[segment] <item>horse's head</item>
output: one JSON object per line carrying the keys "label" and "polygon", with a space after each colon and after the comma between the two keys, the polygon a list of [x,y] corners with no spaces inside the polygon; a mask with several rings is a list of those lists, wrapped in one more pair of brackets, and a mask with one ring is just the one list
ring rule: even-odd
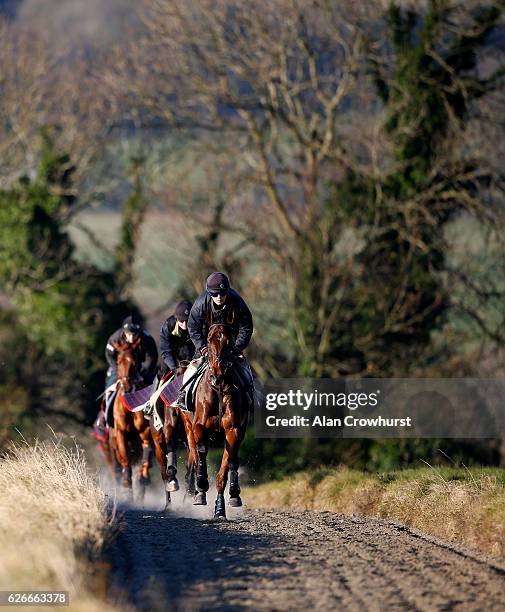
{"label": "horse's head", "polygon": [[132,385],[136,378],[137,372],[137,361],[135,353],[136,343],[121,343],[115,347],[118,353],[117,357],[118,379],[124,392],[130,392]]}
{"label": "horse's head", "polygon": [[218,386],[223,383],[226,373],[233,363],[233,357],[232,352],[233,346],[230,326],[221,324],[214,324],[210,326],[207,339],[208,351],[208,358],[211,374],[211,383]]}

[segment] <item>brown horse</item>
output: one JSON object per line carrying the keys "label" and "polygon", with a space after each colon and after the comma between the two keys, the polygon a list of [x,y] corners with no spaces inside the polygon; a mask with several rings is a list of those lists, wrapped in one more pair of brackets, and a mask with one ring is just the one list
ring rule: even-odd
{"label": "brown horse", "polygon": [[[156,404],[156,409],[163,423],[162,429],[156,430],[153,423],[154,419],[151,420],[151,434],[154,442],[155,452],[159,465],[166,492],[165,511],[169,510],[171,503],[171,493],[180,490],[177,478],[177,444],[180,439],[187,440],[191,427],[191,420],[182,420],[178,408],[171,406],[166,406],[160,397]],[[187,487],[187,494],[194,495],[194,466],[196,462],[196,457],[188,446],[188,469],[186,477]]]}
{"label": "brown horse", "polygon": [[150,483],[149,470],[151,463],[152,443],[149,423],[144,417],[143,412],[130,412],[125,407],[122,400],[123,393],[130,392],[138,379],[138,366],[135,353],[136,344],[121,343],[114,346],[118,352],[117,361],[119,389],[113,405],[114,424],[111,434],[111,441],[115,458],[121,468],[121,478],[122,484],[130,493],[132,489],[132,465],[135,461],[140,439],[142,450],[142,463],[139,473],[140,494],[143,498],[146,485]]}
{"label": "brown horse", "polygon": [[217,495],[214,518],[226,518],[224,494],[229,472],[230,476],[230,495],[229,506],[238,507],[242,505],[238,475],[239,461],[239,448],[245,434],[248,418],[248,400],[240,378],[235,367],[236,360],[232,353],[233,344],[229,325],[214,324],[209,327],[207,342],[209,367],[204,373],[197,387],[195,401],[195,411],[188,443],[197,452],[196,486],[195,505],[207,505],[206,494],[209,488],[206,457],[207,457],[209,432],[216,431],[224,433],[224,450],[220,468],[216,477]]}

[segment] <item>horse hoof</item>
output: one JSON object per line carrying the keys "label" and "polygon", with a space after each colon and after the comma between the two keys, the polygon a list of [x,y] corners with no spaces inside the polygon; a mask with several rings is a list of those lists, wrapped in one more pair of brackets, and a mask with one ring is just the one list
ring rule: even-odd
{"label": "horse hoof", "polygon": [[171,511],[171,503],[167,503],[163,509],[162,512],[166,513],[170,513]]}
{"label": "horse hoof", "polygon": [[179,490],[179,485],[177,479],[174,479],[167,483],[167,487],[166,490],[170,492],[175,492]]}
{"label": "horse hoof", "polygon": [[229,506],[232,507],[242,507],[242,501],[239,495],[238,497],[233,497],[229,499]]}
{"label": "horse hoof", "polygon": [[218,508],[216,507],[214,514],[214,519],[226,519],[226,513],[224,508]]}
{"label": "horse hoof", "polygon": [[195,495],[195,499],[194,500],[193,505],[207,505],[206,494],[205,492],[200,492]]}

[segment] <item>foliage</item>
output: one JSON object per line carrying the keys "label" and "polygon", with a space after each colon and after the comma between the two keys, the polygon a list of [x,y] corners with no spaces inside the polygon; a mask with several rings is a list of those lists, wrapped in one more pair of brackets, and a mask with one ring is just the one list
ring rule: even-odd
{"label": "foliage", "polygon": [[[461,156],[459,145],[465,124],[475,109],[475,101],[495,86],[496,78],[478,79],[475,75],[480,50],[502,15],[502,9],[495,5],[478,7],[460,30],[448,27],[455,9],[446,1],[432,0],[426,13],[392,5],[388,13],[388,19],[392,52],[390,64],[378,70],[375,57],[369,59],[378,94],[384,105],[386,133],[391,141],[393,162],[390,170],[378,177],[357,174],[350,168],[342,181],[335,184],[319,224],[303,241],[299,255],[295,310],[306,344],[300,370],[302,374],[317,376],[354,373],[384,376],[415,369],[427,351],[434,331],[444,323],[450,300],[441,272],[446,269],[448,247],[443,228],[464,209],[484,221],[490,210],[484,211],[484,192],[491,178],[482,159]],[[346,228],[354,228],[356,240],[361,242],[351,270],[333,257],[336,242]],[[311,304],[320,304],[317,310]]]}
{"label": "foliage", "polygon": [[[95,394],[100,383],[104,347],[107,337],[117,326],[119,320],[129,312],[132,306],[119,298],[114,273],[101,272],[92,266],[77,262],[74,256],[74,248],[64,228],[72,214],[76,199],[72,178],[74,170],[67,155],[59,155],[54,150],[47,135],[43,140],[43,146],[37,175],[33,178],[23,177],[10,188],[0,191],[0,282],[16,310],[16,318],[25,336],[38,353],[39,365],[32,374],[39,380],[50,370],[65,368],[70,383],[73,375],[78,376],[81,384],[73,383],[76,388],[88,387],[90,394]],[[41,359],[46,361],[46,366],[40,369]]]}

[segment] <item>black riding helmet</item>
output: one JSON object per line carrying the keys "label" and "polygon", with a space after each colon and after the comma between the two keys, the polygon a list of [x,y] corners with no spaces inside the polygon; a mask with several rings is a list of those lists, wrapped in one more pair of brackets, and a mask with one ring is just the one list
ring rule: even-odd
{"label": "black riding helmet", "polygon": [[178,321],[188,321],[190,312],[192,307],[192,303],[187,300],[181,300],[177,305],[175,309],[175,316]]}
{"label": "black riding helmet", "polygon": [[130,315],[124,319],[122,324],[122,328],[125,332],[127,331],[137,335],[139,334],[142,328],[141,322],[137,315]]}

